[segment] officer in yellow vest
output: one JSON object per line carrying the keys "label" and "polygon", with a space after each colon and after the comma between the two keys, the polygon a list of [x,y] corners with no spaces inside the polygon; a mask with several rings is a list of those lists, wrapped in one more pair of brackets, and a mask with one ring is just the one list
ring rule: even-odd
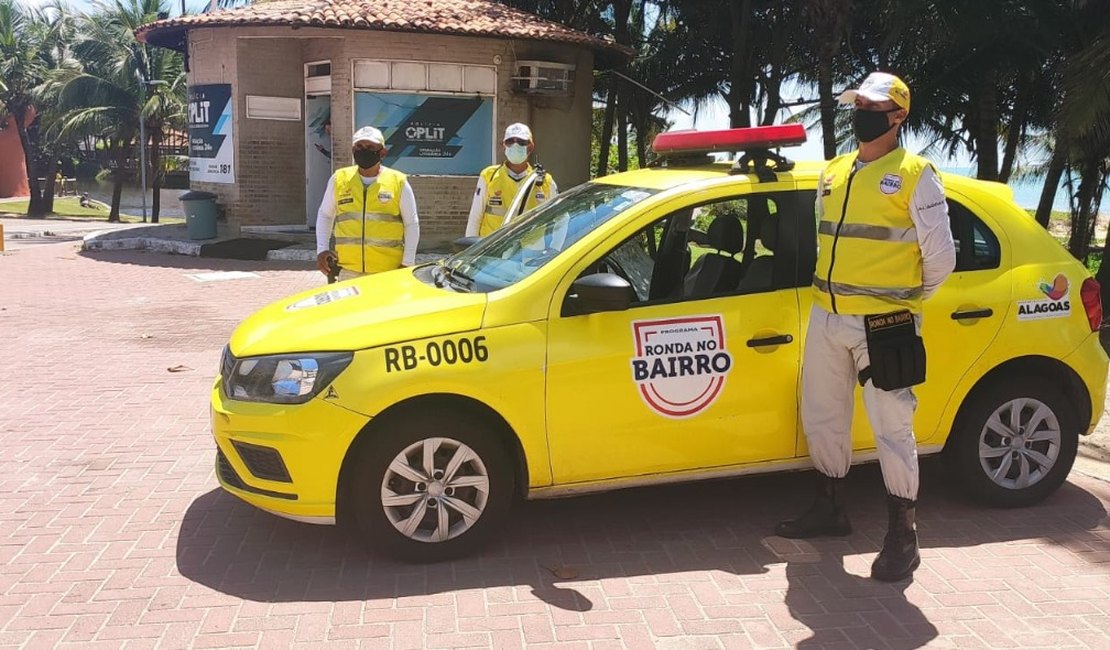
{"label": "officer in yellow vest", "polygon": [[912,386],[925,380],[925,348],[919,333],[922,301],[931,296],[955,267],[955,255],[943,187],[932,163],[899,147],[899,130],[910,109],[910,89],[896,76],[876,72],[868,76],[858,89],[842,93],[840,103],[854,105],[853,126],[859,150],[833,159],[822,173],[817,202],[819,252],[813,284],[814,300],[809,322],[802,373],[802,418],[812,460],[820,473],[816,498],[810,509],[798,517],[778,524],[776,534],[792,538],[850,534],[851,527],[841,501],[840,484],[849,469],[852,451],[851,429],[855,383],[860,382],[869,421],[873,430],[887,494],[888,532],[870,573],[875,580],[896,581],[909,577],[920,563],[915,521],[919,479],[913,416],[917,403]]}
{"label": "officer in yellow vest", "polygon": [[[523,182],[533,170],[529,160],[535,148],[530,128],[522,123],[513,123],[506,128],[503,141],[506,163],[488,167],[480,173],[465,233],[468,237],[489,235],[504,223],[507,209],[513,201]],[[527,211],[555,197],[558,190],[555,182],[550,174],[545,174],[543,183],[532,188],[531,193],[525,201],[524,210]]]}
{"label": "officer in yellow vest", "polygon": [[[337,170],[329,181],[317,215],[316,231],[318,255],[317,266],[322,273],[330,275],[329,267],[337,260],[340,280],[414,265],[419,236],[419,223],[414,193],[404,174],[381,165],[381,160],[388,152],[382,132],[372,127],[363,127],[353,135],[352,152],[356,165]],[[329,246],[334,227],[335,251]]]}

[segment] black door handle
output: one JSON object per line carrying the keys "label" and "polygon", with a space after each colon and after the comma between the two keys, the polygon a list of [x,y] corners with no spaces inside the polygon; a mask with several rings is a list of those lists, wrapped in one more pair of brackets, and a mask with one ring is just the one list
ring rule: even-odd
{"label": "black door handle", "polygon": [[980,309],[965,311],[957,311],[952,313],[950,317],[954,320],[976,319],[989,317],[993,315],[993,310],[989,308]]}
{"label": "black door handle", "polygon": [[772,346],[790,343],[794,340],[791,335],[779,335],[770,337],[751,339],[746,342],[747,346],[752,348],[766,346]]}

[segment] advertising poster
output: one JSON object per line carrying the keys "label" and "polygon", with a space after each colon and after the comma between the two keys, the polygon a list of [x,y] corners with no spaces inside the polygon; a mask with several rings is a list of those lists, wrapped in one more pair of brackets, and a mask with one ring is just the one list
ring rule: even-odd
{"label": "advertising poster", "polygon": [[454,96],[358,92],[355,96],[355,128],[374,126],[382,131],[389,151],[383,163],[405,173],[436,175],[478,175],[484,167],[492,164],[493,123],[493,97]]}
{"label": "advertising poster", "polygon": [[234,183],[234,158],[232,132],[232,108],[230,83],[190,86],[188,100],[190,180],[214,183]]}

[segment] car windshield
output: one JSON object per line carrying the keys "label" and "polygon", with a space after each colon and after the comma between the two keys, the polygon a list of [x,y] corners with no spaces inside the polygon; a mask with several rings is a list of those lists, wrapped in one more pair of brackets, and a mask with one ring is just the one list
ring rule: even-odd
{"label": "car windshield", "polygon": [[437,285],[449,285],[457,290],[483,292],[500,289],[515,283],[533,273],[594,229],[628,208],[657,193],[654,189],[593,183],[587,183],[579,186],[534,209],[463,251],[449,258],[432,272]]}

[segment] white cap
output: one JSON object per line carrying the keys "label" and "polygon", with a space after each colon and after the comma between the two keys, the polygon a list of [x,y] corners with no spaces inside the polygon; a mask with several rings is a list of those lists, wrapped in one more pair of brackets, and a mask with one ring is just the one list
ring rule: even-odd
{"label": "white cap", "polygon": [[373,127],[367,126],[359,129],[354,133],[352,144],[356,144],[362,141],[366,141],[384,146],[385,143],[383,135],[379,130]]}
{"label": "white cap", "polygon": [[513,123],[506,128],[503,141],[513,138],[522,139],[531,142],[532,140],[532,133],[530,129],[526,124],[520,123]]}
{"label": "white cap", "polygon": [[880,72],[873,72],[867,76],[857,89],[846,90],[838,98],[840,104],[847,105],[853,104],[859,95],[871,101],[880,102],[889,100],[894,102],[900,108],[909,111],[910,105],[910,90],[903,80],[891,74]]}

